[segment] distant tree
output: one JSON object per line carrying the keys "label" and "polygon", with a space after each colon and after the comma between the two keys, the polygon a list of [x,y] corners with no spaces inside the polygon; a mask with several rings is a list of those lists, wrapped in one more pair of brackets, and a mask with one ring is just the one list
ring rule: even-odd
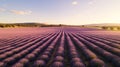
{"label": "distant tree", "polygon": [[113,30],[113,27],[110,27],[110,30]]}
{"label": "distant tree", "polygon": [[5,26],[1,25],[0,24],[0,28],[3,28]]}
{"label": "distant tree", "polygon": [[82,27],[85,27],[83,24]]}
{"label": "distant tree", "polygon": [[62,25],[63,24],[59,24],[60,28]]}
{"label": "distant tree", "polygon": [[117,27],[118,30],[120,30],[120,27]]}
{"label": "distant tree", "polygon": [[104,26],[101,28],[106,30],[108,28]]}

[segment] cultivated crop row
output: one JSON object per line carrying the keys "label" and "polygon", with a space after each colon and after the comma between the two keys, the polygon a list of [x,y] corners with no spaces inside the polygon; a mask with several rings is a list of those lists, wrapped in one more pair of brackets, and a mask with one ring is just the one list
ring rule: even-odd
{"label": "cultivated crop row", "polygon": [[[53,32],[48,31],[41,34],[41,33],[34,34],[30,33],[32,34],[28,36],[23,36],[14,38],[10,38],[5,42],[4,40],[0,41],[1,42],[3,42],[0,45],[0,67],[120,67],[120,49],[119,40],[117,39],[115,40],[111,38],[112,39],[109,39],[101,35],[94,35],[89,33],[89,34],[82,31],[87,30],[87,31],[90,29],[73,28],[69,28],[69,27],[67,28],[56,28],[51,31]],[[92,30],[93,32],[93,29]]]}

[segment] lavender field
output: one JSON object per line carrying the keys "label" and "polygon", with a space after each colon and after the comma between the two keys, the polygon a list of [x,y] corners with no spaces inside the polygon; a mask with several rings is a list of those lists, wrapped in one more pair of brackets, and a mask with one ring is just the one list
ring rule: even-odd
{"label": "lavender field", "polygon": [[120,31],[110,31],[97,29],[89,28],[69,27],[45,27],[41,28],[1,28],[0,31],[0,67],[120,67]]}

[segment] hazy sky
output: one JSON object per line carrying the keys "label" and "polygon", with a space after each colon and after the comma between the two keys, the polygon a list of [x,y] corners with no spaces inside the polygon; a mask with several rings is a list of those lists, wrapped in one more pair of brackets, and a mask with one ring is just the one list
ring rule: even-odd
{"label": "hazy sky", "polygon": [[0,22],[3,23],[9,23],[26,22],[38,22],[43,23],[41,22],[52,24],[74,24],[74,25],[98,23],[120,23],[120,0],[0,0]]}

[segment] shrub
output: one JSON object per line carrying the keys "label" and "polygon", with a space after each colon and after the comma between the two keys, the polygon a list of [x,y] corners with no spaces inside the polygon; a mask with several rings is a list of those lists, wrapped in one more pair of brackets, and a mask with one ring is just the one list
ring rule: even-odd
{"label": "shrub", "polygon": [[84,64],[78,61],[79,62],[74,62],[72,66],[73,67],[85,67]]}
{"label": "shrub", "polygon": [[64,67],[63,63],[58,61],[57,61],[53,63],[51,67]]}
{"label": "shrub", "polygon": [[45,67],[46,64],[44,60],[38,60],[34,63],[34,67]]}
{"label": "shrub", "polygon": [[5,66],[4,62],[0,62],[0,67],[5,67]]}
{"label": "shrub", "polygon": [[61,56],[56,56],[55,61],[59,61],[61,62],[65,59]]}
{"label": "shrub", "polygon": [[22,63],[17,63],[14,65],[10,67],[24,67],[24,64]]}
{"label": "shrub", "polygon": [[93,67],[105,67],[105,65],[103,61],[99,59],[94,59],[90,61],[90,66]]}

